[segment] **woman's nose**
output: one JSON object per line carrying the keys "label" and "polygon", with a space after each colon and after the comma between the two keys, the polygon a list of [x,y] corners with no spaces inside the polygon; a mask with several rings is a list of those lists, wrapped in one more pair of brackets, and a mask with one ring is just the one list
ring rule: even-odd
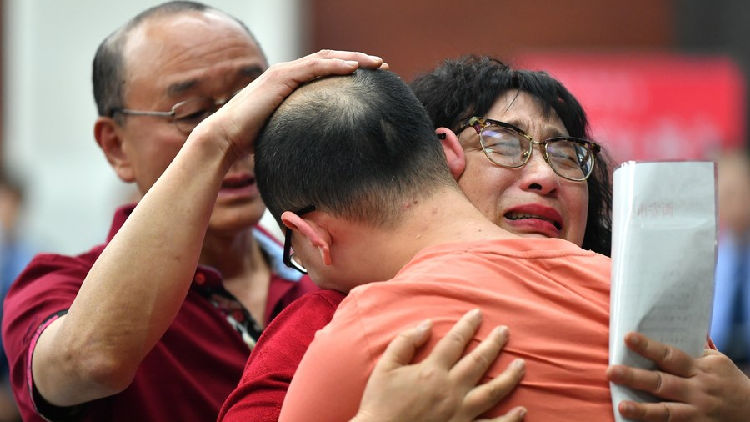
{"label": "woman's nose", "polygon": [[521,183],[523,189],[528,190],[533,190],[542,195],[547,195],[554,194],[558,191],[560,179],[544,158],[543,148],[541,145],[535,144],[533,148],[533,152],[526,165],[522,168]]}

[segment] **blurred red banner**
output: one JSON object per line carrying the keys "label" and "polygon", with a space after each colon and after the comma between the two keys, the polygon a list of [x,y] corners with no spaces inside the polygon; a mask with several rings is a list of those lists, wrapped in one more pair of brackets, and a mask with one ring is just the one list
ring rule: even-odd
{"label": "blurred red banner", "polygon": [[700,57],[673,55],[591,55],[555,53],[523,55],[516,60],[517,67],[545,70],[564,84],[581,102],[588,115],[594,140],[602,144],[616,161],[671,159],[708,159],[719,150],[744,145],[746,134],[746,82],[743,73],[735,62],[725,57]]}

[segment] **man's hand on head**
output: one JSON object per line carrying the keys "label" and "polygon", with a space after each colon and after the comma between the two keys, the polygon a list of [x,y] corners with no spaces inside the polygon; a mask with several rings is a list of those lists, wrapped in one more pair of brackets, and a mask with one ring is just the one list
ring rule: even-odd
{"label": "man's hand on head", "polygon": [[322,50],[296,60],[272,66],[258,78],[247,86],[218,111],[203,122],[192,132],[191,138],[200,137],[217,141],[226,149],[230,164],[238,157],[253,149],[253,142],[268,118],[294,90],[302,84],[316,78],[332,75],[343,75],[352,73],[358,68],[388,68],[381,58],[361,53],[330,50]]}

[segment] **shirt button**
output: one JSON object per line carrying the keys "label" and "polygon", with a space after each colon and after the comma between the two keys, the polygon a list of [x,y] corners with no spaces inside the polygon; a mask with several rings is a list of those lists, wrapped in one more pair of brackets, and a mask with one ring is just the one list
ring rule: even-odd
{"label": "shirt button", "polygon": [[233,317],[237,322],[241,323],[245,321],[244,313],[240,311],[235,311],[231,313]]}

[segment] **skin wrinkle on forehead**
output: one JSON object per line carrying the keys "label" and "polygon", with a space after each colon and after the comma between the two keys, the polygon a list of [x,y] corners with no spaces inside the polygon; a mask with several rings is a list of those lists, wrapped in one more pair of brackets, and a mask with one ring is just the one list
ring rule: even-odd
{"label": "skin wrinkle on forehead", "polygon": [[[196,78],[182,82],[178,82],[171,84],[167,87],[167,97],[178,97],[192,90],[200,87],[203,80]],[[256,65],[248,65],[250,66],[245,66],[239,69],[235,72],[236,78],[241,79],[248,78],[253,80],[260,76],[263,72],[263,67]]]}
{"label": "skin wrinkle on forehead", "polygon": [[[128,98],[128,88],[139,80],[152,80],[156,77],[174,77],[174,72],[167,72],[163,75],[154,74],[154,66],[147,63],[159,63],[159,68],[168,69],[174,67],[181,74],[195,72],[198,76],[185,80],[163,83],[167,91],[163,91],[169,98],[178,97],[191,90],[197,89],[201,83],[200,67],[186,68],[180,72],[180,63],[187,58],[191,63],[202,57],[204,63],[221,63],[228,56],[248,56],[248,63],[234,72],[233,78],[245,77],[254,78],[261,74],[266,66],[265,59],[256,41],[245,30],[242,26],[230,18],[219,13],[203,12],[190,12],[173,15],[155,16],[143,22],[138,27],[131,29],[123,49],[123,56],[127,83],[125,89],[124,96]],[[181,43],[181,38],[173,35],[187,30],[194,31],[196,26],[204,28],[203,32],[214,35],[196,44],[194,38],[188,37]],[[222,49],[217,49],[213,46],[220,40],[236,40]],[[246,50],[248,45],[253,47],[245,54],[233,54],[233,50]],[[249,61],[256,58],[256,52],[251,50],[257,50],[257,64]],[[218,67],[214,66],[209,69],[214,72]],[[236,67],[238,63],[233,63],[228,66]]]}
{"label": "skin wrinkle on forehead", "polygon": [[[515,92],[499,115],[503,116],[511,112],[519,99],[521,94],[525,94],[532,99],[534,104],[536,105],[534,113],[509,119],[496,119],[515,126],[523,131],[535,141],[540,142],[550,138],[562,136],[568,136],[567,130],[554,109],[550,108],[549,112],[545,113],[543,103],[537,98],[530,94],[517,90],[511,90],[499,95],[496,100],[497,101],[513,92]],[[543,130],[537,137],[533,133],[538,122]],[[490,115],[498,103],[489,110],[487,117],[492,118]],[[557,126],[557,122],[561,123],[562,131]],[[545,124],[550,122],[552,125]]]}

